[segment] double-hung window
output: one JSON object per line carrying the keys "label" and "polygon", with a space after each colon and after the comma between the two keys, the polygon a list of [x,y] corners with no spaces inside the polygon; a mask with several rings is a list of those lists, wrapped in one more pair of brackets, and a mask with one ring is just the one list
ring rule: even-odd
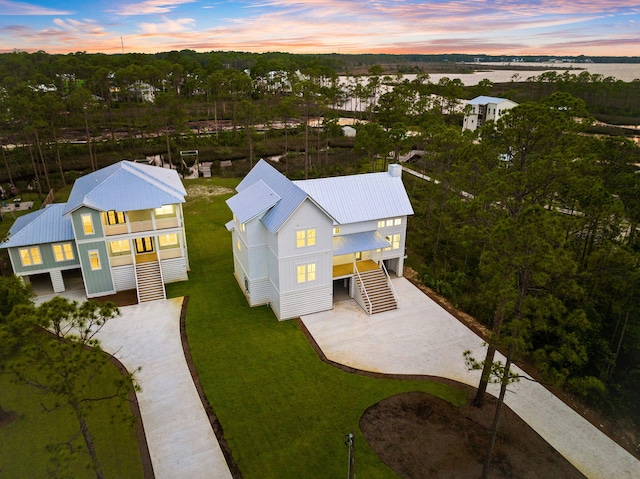
{"label": "double-hung window", "polygon": [[34,247],[24,248],[19,250],[22,266],[29,266],[42,264],[42,259],[39,247],[35,246]]}
{"label": "double-hung window", "polygon": [[304,229],[296,231],[296,244],[297,248],[300,248],[310,246],[314,246],[316,243],[316,228],[311,228],[309,229]]}
{"label": "double-hung window", "polygon": [[300,283],[314,281],[316,277],[316,263],[308,263],[310,264],[297,265],[297,282]]}
{"label": "double-hung window", "polygon": [[101,269],[101,265],[99,253],[97,250],[92,250],[88,252],[89,260],[91,270],[99,270]]}
{"label": "double-hung window", "polygon": [[93,235],[95,232],[93,224],[93,222],[91,214],[85,214],[81,215],[81,220],[84,234],[87,235]]}
{"label": "double-hung window", "polygon": [[57,244],[53,245],[53,249],[55,261],[58,262],[66,261],[74,259],[74,255],[73,250],[71,243],[64,243],[62,244]]}
{"label": "double-hung window", "polygon": [[386,236],[387,241],[391,244],[391,246],[384,249],[386,250],[395,249],[393,250],[401,248],[400,247],[400,234],[392,234],[394,235],[390,235]]}

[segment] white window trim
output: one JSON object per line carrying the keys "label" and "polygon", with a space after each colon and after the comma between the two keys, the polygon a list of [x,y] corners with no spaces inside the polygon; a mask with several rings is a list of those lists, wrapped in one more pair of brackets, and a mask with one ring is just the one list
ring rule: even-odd
{"label": "white window trim", "polygon": [[[54,244],[52,248],[55,262],[59,262],[70,261],[75,259],[75,257],[71,243],[57,243],[59,244]],[[62,259],[58,259],[56,251],[57,246],[59,248],[62,255]],[[72,257],[68,257],[67,252],[65,248],[68,244],[69,248],[69,252]]]}
{"label": "white window trim", "polygon": [[[86,253],[88,253],[89,263],[90,269],[93,271],[98,271],[102,269],[102,262],[100,258],[99,250],[90,250]],[[95,253],[95,255],[98,261],[98,267],[94,267],[93,260],[92,262],[92,257]]]}
{"label": "white window trim", "polygon": [[171,217],[176,216],[177,212],[174,204],[168,204],[154,209],[154,213],[155,217]]}
{"label": "white window trim", "polygon": [[180,246],[179,242],[179,238],[177,233],[169,233],[163,234],[158,236],[159,247],[167,249],[176,248]]}
{"label": "white window trim", "polygon": [[[84,235],[87,236],[94,235],[95,233],[95,228],[92,215],[89,213],[85,214],[81,214],[81,222],[83,230]],[[87,227],[86,229],[87,224],[91,226],[91,232],[87,232]],[[85,223],[85,218],[88,218],[89,222],[89,223]]]}
{"label": "white window trim", "polygon": [[[296,230],[296,248],[303,248],[317,245],[317,230],[314,226],[313,228],[305,228]],[[311,236],[313,239],[313,243],[309,244],[309,239]],[[299,238],[299,233],[303,233],[302,238]],[[310,234],[312,231],[312,237]],[[301,241],[304,244],[300,244]]]}
{"label": "white window trim", "polygon": [[[22,266],[25,267],[44,264],[43,263],[41,252],[39,246],[29,246],[31,247],[21,248],[18,251],[20,258]],[[37,250],[38,254],[39,261],[37,262],[34,261],[34,257],[32,253],[33,250]],[[26,251],[28,258],[28,263],[25,263],[22,251]]]}
{"label": "white window trim", "polygon": [[[300,284],[315,281],[317,272],[317,266],[315,262],[311,263],[300,264],[296,266],[296,273],[297,283]],[[301,273],[301,267],[304,270]],[[313,277],[310,280],[310,275]]]}
{"label": "white window trim", "polygon": [[[116,240],[114,241],[108,241],[109,250],[109,255],[114,256],[131,255],[131,245],[129,240]],[[113,245],[117,244],[118,251],[114,251]],[[126,245],[126,249],[122,248],[122,245]]]}

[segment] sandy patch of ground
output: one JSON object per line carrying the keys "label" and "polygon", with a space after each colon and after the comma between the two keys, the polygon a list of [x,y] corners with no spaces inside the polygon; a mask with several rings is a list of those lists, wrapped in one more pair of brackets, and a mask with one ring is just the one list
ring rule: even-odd
{"label": "sandy patch of ground", "polygon": [[232,189],[224,187],[213,185],[191,185],[186,188],[188,197],[193,198],[208,198],[226,194],[230,194],[234,192]]}

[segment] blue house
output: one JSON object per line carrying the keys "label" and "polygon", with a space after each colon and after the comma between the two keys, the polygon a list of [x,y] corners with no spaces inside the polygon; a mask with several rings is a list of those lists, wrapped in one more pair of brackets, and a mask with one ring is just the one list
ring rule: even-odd
{"label": "blue house", "polygon": [[269,304],[277,317],[282,320],[333,308],[334,294],[344,292],[356,300],[369,315],[399,307],[397,298],[388,273],[402,276],[404,262],[407,218],[413,211],[401,178],[401,165],[391,165],[387,172],[297,181],[291,181],[262,159],[237,186],[237,194],[226,201],[234,217],[226,226],[232,233],[234,275],[251,306]]}
{"label": "blue house", "polygon": [[139,302],[166,298],[164,284],[188,279],[189,262],[182,207],[187,193],[176,171],[127,161],[122,161],[77,179],[66,203],[49,205],[42,209],[18,218],[10,230],[8,238],[0,247],[7,248],[14,273],[28,281],[33,275],[48,275],[54,292],[65,292],[65,274],[80,271],[87,298],[109,295],[121,291],[136,289]]}

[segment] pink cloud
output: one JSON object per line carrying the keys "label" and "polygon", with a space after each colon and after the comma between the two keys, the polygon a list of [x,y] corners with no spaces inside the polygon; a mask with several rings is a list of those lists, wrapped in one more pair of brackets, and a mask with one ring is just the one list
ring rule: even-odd
{"label": "pink cloud", "polygon": [[158,23],[140,23],[139,26],[143,35],[154,34],[159,34],[163,36],[192,30],[196,22],[195,19],[189,18],[183,18],[174,20],[163,18],[163,21]]}
{"label": "pink cloud", "polygon": [[123,16],[160,14],[168,13],[175,9],[176,7],[181,5],[195,2],[195,0],[148,0],[143,2],[126,4],[120,7],[116,10],[110,10],[115,14]]}

